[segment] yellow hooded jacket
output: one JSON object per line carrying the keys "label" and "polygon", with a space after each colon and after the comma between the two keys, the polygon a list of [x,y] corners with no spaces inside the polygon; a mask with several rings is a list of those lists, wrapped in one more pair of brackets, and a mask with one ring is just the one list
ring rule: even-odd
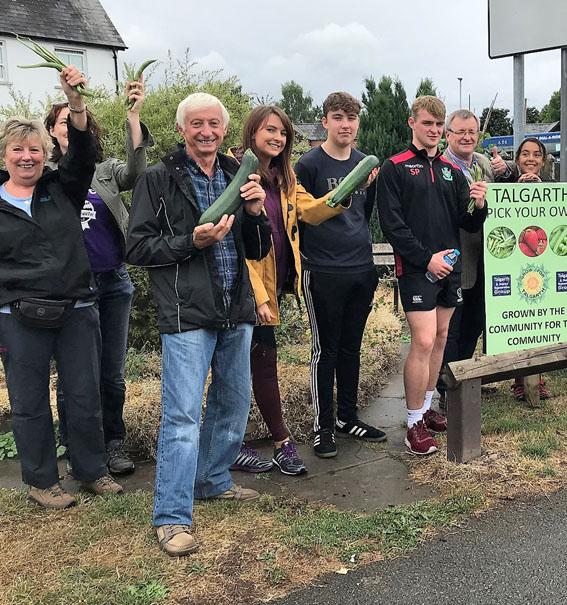
{"label": "yellow hooded jacket", "polygon": [[[284,191],[280,191],[281,206],[284,223],[292,252],[295,271],[294,290],[298,297],[301,293],[301,282],[299,278],[301,274],[301,263],[299,247],[299,234],[298,221],[302,221],[313,225],[317,225],[341,213],[350,206],[350,198],[347,205],[340,205],[336,208],[331,208],[325,203],[330,193],[317,200],[295,181],[291,193],[287,196]],[[279,313],[276,289],[276,265],[273,244],[268,255],[259,261],[246,260],[248,267],[257,307],[266,302],[274,319],[265,325],[279,325]],[[232,149],[228,153],[233,156],[237,155]]]}

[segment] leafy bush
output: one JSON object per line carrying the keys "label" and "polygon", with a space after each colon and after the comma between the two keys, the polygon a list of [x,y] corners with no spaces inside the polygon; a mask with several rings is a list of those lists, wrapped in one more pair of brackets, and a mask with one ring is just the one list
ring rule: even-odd
{"label": "leafy bush", "polygon": [[[195,63],[190,61],[188,49],[181,60],[174,60],[170,53],[163,83],[153,87],[151,80],[151,70],[146,82],[146,100],[140,115],[154,137],[155,145],[148,150],[148,164],[152,165],[160,161],[181,139],[175,127],[175,117],[178,104],[188,95],[197,91],[210,93],[218,97],[226,107],[231,118],[227,135],[220,150],[225,152],[229,147],[240,143],[243,123],[246,116],[252,108],[251,96],[242,91],[241,85],[236,77],[222,78],[220,71],[210,72],[200,72],[195,69]],[[139,349],[143,347],[159,349],[160,341],[157,326],[157,309],[151,294],[148,275],[145,269],[128,267],[136,290],[134,297],[130,323],[129,345]],[[95,115],[103,130],[103,144],[105,156],[125,159],[125,131],[126,111],[123,94],[117,96],[112,90],[96,89],[96,97],[89,101],[89,107]],[[36,108],[31,106],[30,99],[12,92],[12,104],[0,108],[0,122],[16,114],[43,119],[52,103],[63,98],[48,98]],[[130,205],[131,193],[124,195],[126,204]],[[121,91],[125,86],[125,81],[120,84]]]}

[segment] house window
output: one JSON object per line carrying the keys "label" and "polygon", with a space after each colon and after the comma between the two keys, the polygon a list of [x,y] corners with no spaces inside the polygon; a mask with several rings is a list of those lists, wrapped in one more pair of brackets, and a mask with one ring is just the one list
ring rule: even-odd
{"label": "house window", "polygon": [[2,81],[6,80],[7,75],[5,57],[5,49],[4,42],[0,40],[0,81]]}
{"label": "house window", "polygon": [[66,65],[74,64],[78,68],[80,72],[86,74],[85,57],[84,51],[73,49],[67,49],[59,47],[55,47],[54,51]]}

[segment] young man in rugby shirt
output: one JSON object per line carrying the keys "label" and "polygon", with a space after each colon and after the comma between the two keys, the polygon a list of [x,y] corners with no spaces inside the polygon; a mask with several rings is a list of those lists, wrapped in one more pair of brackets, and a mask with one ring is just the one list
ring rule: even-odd
{"label": "young man in rugby shirt", "polygon": [[[368,187],[354,192],[349,211],[332,218],[317,226],[301,223],[300,228],[300,244],[302,256],[303,290],[310,322],[312,339],[311,358],[311,391],[315,415],[314,424],[314,453],[323,458],[336,456],[337,451],[334,432],[370,441],[383,441],[387,438],[384,432],[360,421],[357,417],[357,398],[360,363],[360,347],[367,318],[373,303],[373,297],[378,281],[373,261],[368,222],[375,200],[375,182]],[[359,125],[360,103],[348,93],[337,92],[329,95],[324,102],[322,123],[329,136],[324,143],[305,154],[294,166],[298,179],[308,192],[317,198],[322,197],[337,186],[365,155],[353,148]],[[333,419],[333,389],[336,374],[337,388],[337,419]]]}
{"label": "young man in rugby shirt", "polygon": [[[487,215],[485,200],[487,187],[484,181],[469,185],[461,170],[438,152],[438,144],[443,133],[446,110],[444,104],[434,96],[421,96],[414,101],[408,123],[413,132],[410,148],[386,161],[382,167],[377,186],[379,217],[383,232],[394,249],[400,294],[411,333],[411,345],[404,369],[404,380],[407,410],[407,425],[406,444],[412,453],[424,455],[438,451],[438,445],[432,433],[446,430],[446,420],[431,408],[431,400],[441,365],[449,323],[455,307],[463,303],[460,278],[461,266],[460,260],[452,267],[443,258],[460,247],[459,227],[473,233],[480,229]],[[424,275],[428,271],[438,279],[433,283]],[[468,211],[470,199],[474,199],[472,211]]]}

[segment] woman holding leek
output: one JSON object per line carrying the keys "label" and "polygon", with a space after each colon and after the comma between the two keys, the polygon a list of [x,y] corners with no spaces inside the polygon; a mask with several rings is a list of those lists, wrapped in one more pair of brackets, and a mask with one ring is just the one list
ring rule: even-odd
{"label": "woman holding leek", "polygon": [[[102,340],[101,367],[101,396],[104,436],[110,473],[117,474],[133,472],[134,464],[123,445],[126,431],[123,419],[123,409],[125,398],[125,383],[124,376],[129,316],[134,289],[124,262],[126,233],[129,215],[119,193],[132,188],[136,178],[147,166],[146,148],[154,143],[147,128],[140,120],[140,112],[144,102],[144,87],[140,76],[139,81],[127,82],[126,162],[113,158],[104,159],[100,128],[91,112],[87,110],[88,127],[96,139],[97,161],[95,172],[81,214],[85,246],[97,286]],[[71,111],[67,103],[53,105],[45,120],[45,125],[53,139],[54,147],[51,159],[57,165],[68,151],[68,136],[67,121]],[[60,423],[60,441],[68,446],[65,408],[63,400],[65,393],[59,387],[57,400]]]}
{"label": "woman holding leek", "polygon": [[301,475],[307,471],[283,420],[277,374],[277,353],[274,327],[279,324],[279,300],[285,292],[300,294],[299,220],[316,225],[342,212],[346,207],[329,208],[325,203],[327,196],[316,200],[297,182],[291,163],[294,134],[293,126],[288,116],[278,106],[258,106],[248,115],[243,128],[243,147],[232,151],[238,160],[245,149],[251,148],[259,160],[258,171],[266,196],[264,207],[272,228],[272,247],[268,256],[259,261],[247,261],[256,301],[259,325],[254,328],[251,353],[251,367],[254,396],[274,441],[273,460],[261,458],[256,451],[244,444],[231,470],[241,470],[249,472],[265,472],[276,464],[285,475]]}
{"label": "woman holding leek", "polygon": [[13,420],[13,429],[24,482],[30,486],[29,498],[46,508],[67,508],[77,501],[60,487],[49,393],[50,359],[55,357],[62,386],[68,394],[66,403],[72,461],[76,477],[84,488],[98,494],[119,494],[123,489],[108,476],[101,420],[99,385],[100,336],[98,311],[95,304],[96,288],[83,242],[80,215],[95,166],[94,138],[88,131],[85,102],[77,88],[87,82],[73,65],[61,70],[60,81],[70,112],[68,119],[68,152],[56,171],[44,167],[53,143],[41,121],[10,117],[0,128],[0,154],[7,170],[0,171],[0,339]]}

